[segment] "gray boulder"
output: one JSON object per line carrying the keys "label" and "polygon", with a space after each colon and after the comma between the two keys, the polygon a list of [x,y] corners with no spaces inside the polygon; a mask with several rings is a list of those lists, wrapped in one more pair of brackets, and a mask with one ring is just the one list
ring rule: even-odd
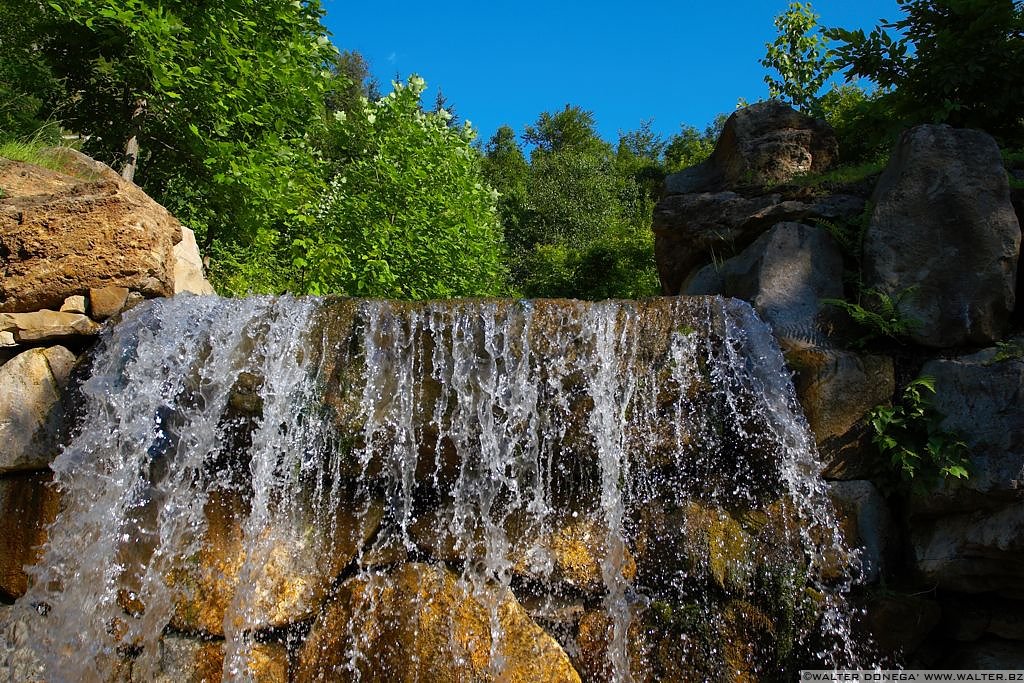
{"label": "gray boulder", "polygon": [[40,469],[47,467],[57,453],[59,433],[63,418],[60,399],[75,360],[74,354],[64,347],[57,346],[46,349],[29,349],[0,366],[0,474],[15,470]]}
{"label": "gray boulder", "polygon": [[932,519],[920,518],[911,523],[911,540],[917,567],[924,582],[941,590],[969,593],[994,593],[1012,599],[1024,599],[1024,572],[1020,571],[1024,563],[1024,501],[1008,505],[994,512],[982,510]]}
{"label": "gray boulder", "polygon": [[666,180],[666,194],[683,194],[699,192],[712,192],[744,186],[763,187],[787,181],[802,173],[823,171],[829,167],[838,156],[838,145],[833,131],[824,121],[813,119],[776,100],[757,103],[736,111],[728,118],[711,157],[704,163],[669,176]]}
{"label": "gray boulder", "polygon": [[870,481],[839,481],[830,483],[830,495],[840,517],[848,546],[859,549],[864,581],[874,583],[878,581],[884,567],[885,555],[891,535],[891,525],[889,509],[882,495]]}
{"label": "gray boulder", "polygon": [[655,233],[655,254],[663,293],[667,295],[680,294],[683,285],[694,269],[711,261],[736,254],[766,230],[780,222],[812,222],[816,220],[841,221],[852,219],[863,212],[865,202],[860,198],[844,195],[837,195],[806,201],[786,200],[778,193],[748,199],[733,192],[719,192],[668,196],[655,207],[652,226]]}
{"label": "gray boulder", "polygon": [[[1018,338],[1002,348],[992,348],[964,357],[934,360],[923,365],[922,374],[936,378],[936,390],[932,405],[945,416],[940,427],[961,436],[970,450],[971,474],[962,487],[947,494],[965,502],[965,507],[980,503],[991,504],[995,499],[1018,500],[1024,486],[1024,411],[1021,407],[1024,396],[1024,359],[1016,355],[1024,352],[1024,339]],[[941,497],[932,495],[932,506],[941,503]]]}
{"label": "gray boulder", "polygon": [[864,244],[864,284],[895,297],[909,290],[913,294],[903,297],[898,310],[905,316],[921,323],[911,336],[919,344],[938,348],[970,344],[987,344],[998,338],[1014,307],[1016,270],[1022,234],[1011,202],[1006,174],[996,142],[984,132],[927,124],[910,129],[900,139],[872,197],[875,206]]}
{"label": "gray boulder", "polygon": [[719,265],[710,265],[699,271],[685,289],[687,295],[719,294],[749,301],[780,338],[817,342],[822,335],[821,299],[842,297],[843,291],[842,281],[843,261],[839,247],[825,229],[792,222],[784,222],[774,226],[738,255]]}

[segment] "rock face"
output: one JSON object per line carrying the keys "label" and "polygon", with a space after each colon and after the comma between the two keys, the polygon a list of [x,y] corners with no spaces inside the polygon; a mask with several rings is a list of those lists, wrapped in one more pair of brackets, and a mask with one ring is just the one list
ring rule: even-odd
{"label": "rock face", "polygon": [[712,156],[703,164],[669,176],[666,180],[666,191],[671,194],[718,191],[743,185],[763,186],[783,182],[803,173],[824,171],[838,158],[838,144],[832,130],[825,122],[813,119],[776,100],[757,103],[736,111],[727,120]]}
{"label": "rock face", "polygon": [[[307,618],[321,604],[333,580],[352,559],[366,538],[376,532],[381,512],[379,506],[369,512],[366,519],[358,519],[354,501],[338,501],[334,510],[318,510],[311,504],[306,522],[295,528],[287,524],[271,525],[261,531],[261,543],[245,545],[243,524],[249,512],[245,498],[234,493],[223,493],[212,496],[205,508],[207,527],[200,549],[193,561],[174,568],[169,578],[175,605],[174,627],[186,631],[198,631],[217,636],[225,634],[225,614],[233,603],[239,622],[234,628],[255,628],[278,627]],[[313,533],[320,524],[328,527],[320,533]],[[149,559],[135,556],[136,561]]]}
{"label": "rock face", "polygon": [[669,295],[679,294],[694,268],[735,253],[749,244],[764,231],[781,222],[811,222],[817,219],[836,221],[851,219],[863,212],[864,200],[852,196],[838,195],[806,201],[786,200],[779,193],[747,198],[733,192],[668,195],[659,202],[654,211],[655,252],[663,293]]}
{"label": "rock face", "polygon": [[868,583],[876,583],[884,567],[884,560],[891,533],[891,523],[887,506],[883,497],[871,481],[861,481],[840,481],[831,483],[831,495],[839,513],[847,541],[853,547],[859,548],[864,580]]}
{"label": "rock face", "polygon": [[63,414],[60,403],[62,389],[66,386],[75,357],[69,350],[60,345],[46,349],[31,349],[20,354],[0,367],[0,473],[18,470],[46,468],[57,453],[59,432],[63,421]]}
{"label": "rock face", "polygon": [[686,288],[686,294],[695,295],[717,294],[744,299],[752,304],[762,318],[771,325],[777,337],[814,343],[823,336],[826,322],[821,314],[821,298],[841,298],[843,291],[842,279],[843,261],[839,247],[825,229],[797,223],[778,223],[737,256],[718,266],[713,264],[699,271]]}
{"label": "rock face", "polygon": [[92,336],[98,333],[100,326],[84,314],[61,311],[42,310],[28,313],[0,313],[0,333],[9,334],[14,344],[31,343],[61,340],[71,337],[82,336]]}
{"label": "rock face", "polygon": [[[957,495],[963,499],[971,492],[981,495],[990,503],[997,498],[1019,500],[1024,486],[1024,412],[1021,408],[1024,391],[1024,357],[1011,353],[1003,359],[999,348],[991,348],[968,356],[930,361],[923,366],[922,373],[936,379],[936,394],[932,404],[944,417],[941,428],[961,435],[970,450],[971,474]],[[1010,349],[1019,348],[1024,353],[1024,346],[1011,345]],[[1024,339],[1017,338],[1017,345],[1024,344]]]}
{"label": "rock face", "polygon": [[911,338],[922,346],[939,347],[990,343],[998,338],[1014,307],[1016,270],[1021,241],[1021,231],[1010,199],[1007,178],[996,143],[984,132],[924,124],[903,134],[873,196],[875,206],[864,244],[865,286],[876,288],[894,297],[910,290],[898,308],[903,315],[921,323]]}
{"label": "rock face", "polygon": [[787,350],[787,361],[793,370],[796,390],[825,465],[824,476],[833,479],[857,479],[874,475],[873,465],[864,455],[870,451],[866,430],[860,427],[871,409],[878,405],[889,404],[895,390],[894,360],[887,356],[863,354],[843,350],[800,346]]}
{"label": "rock face", "polygon": [[0,597],[6,600],[13,600],[24,594],[28,586],[28,580],[23,566],[34,564],[39,556],[39,546],[45,542],[47,537],[46,527],[53,522],[59,508],[59,496],[50,485],[50,473],[27,473],[0,478]]}
{"label": "rock face", "polygon": [[0,165],[0,186],[6,191],[0,202],[0,255],[5,266],[0,285],[0,311],[19,312],[59,308],[66,297],[109,286],[127,287],[149,296],[168,296],[174,294],[174,245],[183,239],[179,222],[135,186],[101,170],[83,171],[81,165],[71,169],[79,175],[69,175],[31,165],[1,160]]}
{"label": "rock face", "polygon": [[[364,679],[381,677],[395,681],[442,680],[506,681],[516,683],[533,681],[579,683],[579,677],[562,648],[530,619],[511,593],[488,586],[476,587],[441,568],[416,563],[402,565],[390,573],[349,580],[340,587],[338,594],[317,620],[299,656],[297,681],[336,681],[359,680],[359,674],[350,670],[347,652],[356,639],[364,656],[354,663]],[[495,617],[499,625],[497,642],[491,642]],[[497,605],[495,615],[487,605],[492,603]]]}

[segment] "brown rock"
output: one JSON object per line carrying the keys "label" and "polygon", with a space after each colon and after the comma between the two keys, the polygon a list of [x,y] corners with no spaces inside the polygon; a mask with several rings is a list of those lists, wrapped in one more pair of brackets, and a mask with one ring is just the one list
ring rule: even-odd
{"label": "brown rock", "polygon": [[[335,578],[354,557],[363,541],[376,531],[382,512],[380,505],[373,505],[364,520],[357,514],[357,503],[341,504],[333,511],[333,519],[315,514],[318,508],[312,508],[303,523],[295,523],[285,514],[278,524],[272,524],[259,539],[244,538],[243,525],[248,514],[247,500],[238,493],[215,492],[205,507],[208,527],[196,561],[176,568],[168,579],[174,587],[175,614],[171,624],[182,630],[197,630],[216,635],[223,635],[225,615],[231,613],[241,627],[250,628],[284,626],[312,614],[320,605]],[[251,560],[257,564],[244,583],[240,580],[247,551],[255,548],[261,553]],[[130,601],[126,605],[135,610],[141,608]]]}
{"label": "brown rock", "polygon": [[787,181],[800,174],[825,171],[838,158],[838,144],[833,131],[824,121],[812,119],[776,99],[749,105],[733,113],[726,122],[721,135],[709,160],[700,165],[669,176],[666,180],[666,191],[670,194],[717,191],[745,186],[761,187]]}
{"label": "brown rock", "polygon": [[88,317],[78,313],[59,312],[50,310],[41,310],[28,313],[0,313],[0,330],[10,333],[16,343],[28,343],[63,339],[78,336],[92,336],[99,332],[100,326]]}
{"label": "brown rock", "polygon": [[86,314],[88,309],[88,305],[86,297],[83,295],[74,295],[66,298],[59,310],[62,312]]}
{"label": "brown rock", "polygon": [[125,287],[113,286],[89,289],[90,313],[95,320],[106,320],[122,310],[127,300],[129,293],[129,289]]}
{"label": "brown rock", "polygon": [[[160,641],[160,654],[155,675],[132,670],[130,683],[213,683],[221,680],[225,657],[225,645],[223,641],[204,641],[166,634]],[[282,645],[274,643],[255,643],[249,652],[243,655],[244,679],[256,683],[288,683],[287,649]]]}
{"label": "brown rock", "polygon": [[16,470],[41,469],[47,467],[58,452],[60,431],[63,423],[63,412],[60,399],[76,358],[67,348],[56,346],[46,349],[35,348],[22,353],[0,367],[0,473]]}
{"label": "brown rock", "polygon": [[794,382],[797,394],[817,443],[825,466],[823,475],[832,479],[859,479],[873,475],[876,464],[869,459],[870,437],[864,429],[859,429],[870,410],[878,405],[890,403],[895,389],[894,365],[891,358],[877,355],[865,355],[834,349],[790,346],[786,353],[787,362],[794,371]]}
{"label": "brown rock", "polygon": [[0,597],[9,600],[21,597],[28,589],[28,578],[23,567],[34,564],[41,556],[40,550],[47,538],[47,528],[54,520],[58,512],[60,500],[57,491],[49,485],[53,475],[47,472],[9,475],[0,478]]}
{"label": "brown rock", "polygon": [[0,184],[6,192],[0,203],[0,251],[5,263],[4,276],[0,283],[0,311],[20,312],[59,307],[68,296],[81,294],[89,289],[116,286],[132,288],[150,296],[173,295],[173,245],[181,240],[180,224],[136,186],[95,167],[86,174],[77,157],[69,163],[79,175],[69,175],[23,163],[0,161]]}
{"label": "brown rock", "polygon": [[[444,569],[422,564],[405,564],[388,574],[375,574],[353,578],[341,585],[337,596],[315,622],[298,659],[297,681],[385,680],[390,681],[432,681],[579,682],[579,677],[562,648],[528,617],[511,592],[488,586],[474,588]],[[497,643],[492,643],[492,609],[500,625]],[[359,657],[348,656],[353,647],[359,651]],[[351,661],[358,671],[348,668]]]}
{"label": "brown rock", "polygon": [[[503,530],[510,546],[509,556],[515,561],[512,570],[516,575],[554,584],[562,584],[586,592],[603,593],[605,587],[602,567],[604,563],[618,564],[623,578],[627,583],[635,578],[637,569],[635,560],[628,547],[620,544],[610,553],[606,526],[596,519],[598,512],[554,523],[553,528],[542,533],[530,526],[523,515],[511,515],[505,521]],[[433,558],[450,562],[482,561],[485,557],[484,528],[478,523],[464,533],[452,534],[452,515],[433,512],[421,515],[409,531],[415,543]],[[620,555],[618,560],[614,560],[615,550]]]}

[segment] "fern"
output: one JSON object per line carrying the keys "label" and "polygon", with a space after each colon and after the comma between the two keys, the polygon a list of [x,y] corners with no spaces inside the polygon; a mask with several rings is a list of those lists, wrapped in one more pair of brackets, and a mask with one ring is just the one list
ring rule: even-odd
{"label": "fern", "polygon": [[902,291],[893,297],[878,289],[872,288],[861,291],[860,299],[864,305],[839,299],[822,299],[821,303],[834,306],[844,311],[861,330],[862,334],[851,343],[854,347],[862,347],[876,339],[886,338],[900,343],[921,325],[920,321],[903,315],[899,310],[900,304],[914,293],[915,288],[911,287]]}

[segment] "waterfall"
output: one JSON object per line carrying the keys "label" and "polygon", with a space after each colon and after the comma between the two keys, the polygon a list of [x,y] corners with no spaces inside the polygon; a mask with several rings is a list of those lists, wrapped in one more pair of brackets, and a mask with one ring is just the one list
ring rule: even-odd
{"label": "waterfall", "polygon": [[53,467],[63,503],[27,593],[15,606],[40,669],[40,681],[172,680],[183,651],[219,669],[223,680],[514,680],[636,681],[712,677],[726,671],[770,678],[802,666],[857,663],[844,594],[853,583],[857,559],[844,548],[785,364],[767,328],[745,303],[713,297],[600,302],[480,300],[416,303],[331,299],[178,297],[141,304],[104,332],[77,393],[76,429]]}

